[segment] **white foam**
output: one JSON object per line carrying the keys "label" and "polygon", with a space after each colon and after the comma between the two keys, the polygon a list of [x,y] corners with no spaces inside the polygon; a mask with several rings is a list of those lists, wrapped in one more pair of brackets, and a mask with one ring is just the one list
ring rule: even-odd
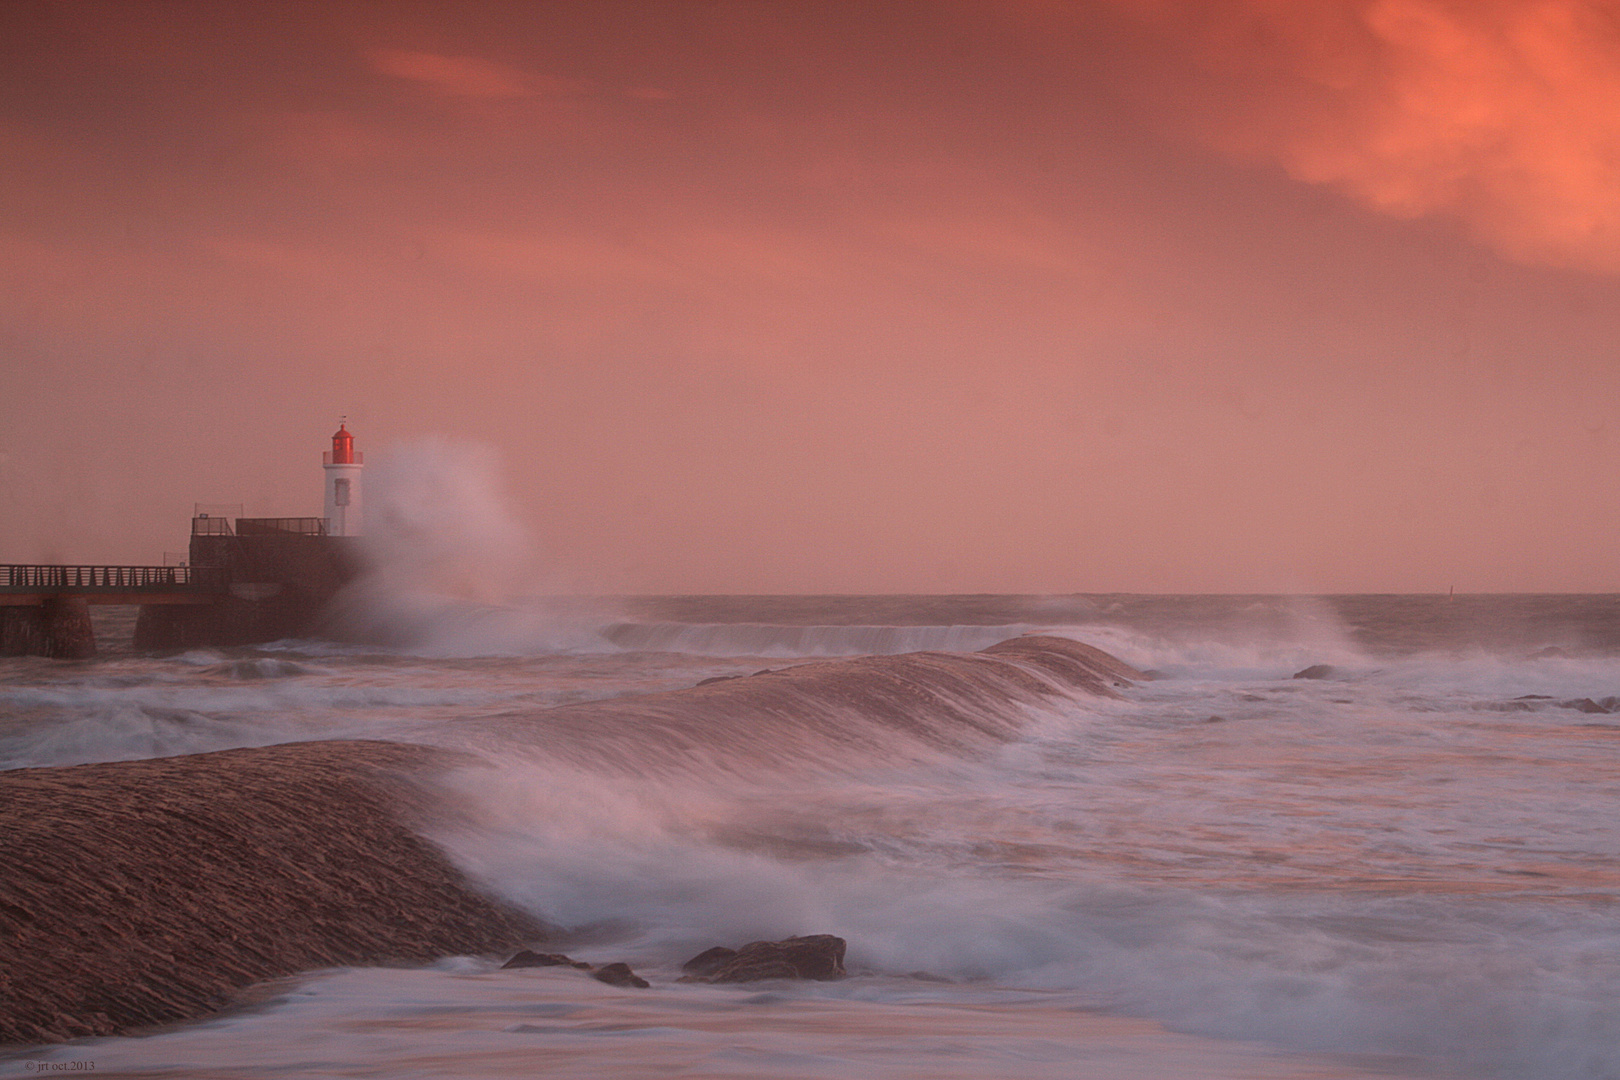
{"label": "white foam", "polygon": [[920,651],[972,652],[1023,634],[1046,629],[1032,624],[927,626],[863,625],[795,625],[752,623],[695,624],[685,623],[617,623],[604,628],[601,635],[614,645],[627,650],[662,651],[711,656],[753,656],[773,658],[889,655]]}

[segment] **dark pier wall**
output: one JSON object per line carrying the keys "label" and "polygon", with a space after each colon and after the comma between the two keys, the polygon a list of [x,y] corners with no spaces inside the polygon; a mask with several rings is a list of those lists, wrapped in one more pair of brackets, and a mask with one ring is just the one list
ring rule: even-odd
{"label": "dark pier wall", "polygon": [[133,642],[138,649],[164,649],[246,645],[318,633],[326,607],[342,587],[356,576],[361,562],[354,538],[272,532],[246,535],[193,535],[190,548],[191,566],[222,566],[226,571],[227,592],[217,603],[194,606],[151,605],[141,608]]}
{"label": "dark pier wall", "polygon": [[63,659],[86,659],[96,655],[96,645],[88,607],[84,599],[72,596],[48,597],[42,604],[0,607],[0,656],[41,656]]}

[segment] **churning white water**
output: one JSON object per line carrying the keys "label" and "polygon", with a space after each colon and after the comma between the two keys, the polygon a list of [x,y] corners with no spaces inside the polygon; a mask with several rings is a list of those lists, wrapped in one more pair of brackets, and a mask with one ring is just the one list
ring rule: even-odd
{"label": "churning white water", "polygon": [[[465,600],[417,648],[284,642],[271,647],[144,657],[114,646],[92,663],[0,660],[0,758],[8,768],[167,755],[303,739],[388,738],[470,748],[489,763],[441,778],[445,813],[432,835],[476,881],[561,928],[551,947],[594,962],[627,960],[654,988],[613,990],[571,970],[498,970],[499,958],[457,958],[420,970],[351,969],[266,987],[250,1009],[140,1039],[93,1039],[21,1054],[24,1063],[94,1062],[98,1075],[567,1076],[1180,1077],[1464,1076],[1548,1079],[1620,1077],[1620,613],[1616,597],[1471,598],[851,597],[621,600],[606,615],[537,603],[482,609]],[[842,652],[967,648],[1052,626],[1160,675],[1115,699],[1081,699],[1038,712],[1009,704],[1021,735],[973,753],[950,753],[891,731],[802,743],[786,765],[720,736],[671,762],[657,744],[616,728],[610,766],[555,752],[544,711],[552,705],[681,687]],[[839,983],[717,987],[675,983],[681,961],[706,947],[801,933],[847,937],[851,978]]]}

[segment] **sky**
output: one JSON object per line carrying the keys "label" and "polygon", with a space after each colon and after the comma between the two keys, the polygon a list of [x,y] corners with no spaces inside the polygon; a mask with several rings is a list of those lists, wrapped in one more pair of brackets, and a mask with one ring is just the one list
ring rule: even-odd
{"label": "sky", "polygon": [[154,563],[185,548],[194,503],[241,504],[249,517],[319,515],[327,439],[345,416],[370,467],[412,462],[503,505],[525,533],[535,590],[616,593],[1367,592],[1620,591],[1620,4],[1612,0],[939,0],[200,3],[9,1],[0,5],[0,562]]}

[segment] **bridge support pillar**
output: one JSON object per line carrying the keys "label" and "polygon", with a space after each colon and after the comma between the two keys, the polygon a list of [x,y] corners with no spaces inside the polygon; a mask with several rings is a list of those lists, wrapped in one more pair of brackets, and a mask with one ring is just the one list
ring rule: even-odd
{"label": "bridge support pillar", "polygon": [[75,596],[60,596],[47,599],[42,606],[46,647],[45,656],[66,659],[87,659],[96,656],[97,648],[88,604],[85,599]]}
{"label": "bridge support pillar", "polygon": [[36,605],[24,606],[0,606],[0,656],[12,657],[34,655],[43,655],[43,629],[42,608]]}
{"label": "bridge support pillar", "polygon": [[0,607],[0,656],[41,656],[65,659],[87,659],[95,656],[97,650],[88,605],[82,597],[53,595],[38,605]]}

